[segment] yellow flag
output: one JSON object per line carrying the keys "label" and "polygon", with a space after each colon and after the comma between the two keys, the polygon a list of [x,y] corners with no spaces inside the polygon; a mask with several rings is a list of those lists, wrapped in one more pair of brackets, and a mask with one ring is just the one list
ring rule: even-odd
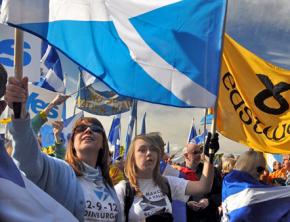
{"label": "yellow flag", "polygon": [[290,153],[290,114],[289,110],[290,98],[290,71],[275,66],[263,60],[241,46],[226,34],[224,41],[224,46],[219,95],[217,118],[217,128],[223,135],[233,140],[244,144],[256,150],[271,153]]}

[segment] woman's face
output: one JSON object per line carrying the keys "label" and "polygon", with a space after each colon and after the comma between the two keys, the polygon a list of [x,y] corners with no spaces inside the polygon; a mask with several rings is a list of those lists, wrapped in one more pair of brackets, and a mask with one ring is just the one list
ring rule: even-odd
{"label": "woman's face", "polygon": [[152,176],[153,172],[158,160],[158,156],[159,154],[154,146],[147,142],[141,139],[137,139],[135,142],[135,148],[134,153],[135,163],[137,167],[138,176]]}
{"label": "woman's face", "polygon": [[84,161],[86,160],[81,159],[85,156],[90,155],[97,155],[99,151],[102,147],[103,141],[103,135],[102,137],[103,128],[97,125],[92,125],[94,124],[87,122],[83,121],[75,128],[74,133],[74,147],[76,151],[77,157]]}

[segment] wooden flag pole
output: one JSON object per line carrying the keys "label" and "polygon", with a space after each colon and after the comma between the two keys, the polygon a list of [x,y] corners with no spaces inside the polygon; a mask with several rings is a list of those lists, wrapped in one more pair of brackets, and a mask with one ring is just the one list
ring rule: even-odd
{"label": "wooden flag pole", "polygon": [[[14,74],[16,78],[20,81],[22,80],[23,72],[23,32],[20,30],[16,28],[15,29],[15,33],[14,40],[15,38],[14,57]],[[21,110],[22,109],[20,101],[19,103],[14,102],[13,105],[14,116],[16,119],[21,117]]]}

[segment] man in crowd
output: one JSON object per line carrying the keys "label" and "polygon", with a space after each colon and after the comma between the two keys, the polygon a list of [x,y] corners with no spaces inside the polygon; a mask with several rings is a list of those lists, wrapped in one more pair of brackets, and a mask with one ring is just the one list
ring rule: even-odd
{"label": "man in crowd", "polygon": [[288,153],[287,155],[283,155],[283,165],[281,169],[279,170],[277,170],[269,175],[269,182],[273,184],[285,185],[285,181],[287,180],[287,176],[290,172],[290,156]]}

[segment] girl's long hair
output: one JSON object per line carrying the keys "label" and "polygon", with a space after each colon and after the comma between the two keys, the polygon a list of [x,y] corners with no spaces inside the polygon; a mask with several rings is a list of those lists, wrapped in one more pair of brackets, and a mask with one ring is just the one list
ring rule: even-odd
{"label": "girl's long hair", "polygon": [[[77,176],[82,176],[84,167],[81,160],[77,157],[76,151],[74,147],[74,143],[75,131],[76,127],[84,123],[89,123],[93,125],[96,125],[104,129],[102,125],[100,121],[95,118],[91,117],[85,117],[78,119],[74,125],[72,132],[72,134],[69,140],[66,152],[65,159],[71,166]],[[110,185],[112,187],[113,185],[111,179],[109,175],[109,164],[108,166],[109,160],[109,149],[107,137],[105,131],[103,130],[102,134],[103,140],[102,149],[99,150],[98,157],[96,164],[96,166],[100,167],[104,181]]]}
{"label": "girl's long hair", "polygon": [[164,180],[160,172],[160,148],[159,148],[157,143],[150,136],[146,135],[137,135],[133,140],[130,146],[126,157],[124,169],[124,172],[131,186],[135,191],[137,196],[141,196],[143,195],[140,189],[138,182],[138,172],[136,164],[135,156],[136,142],[138,140],[142,140],[148,143],[154,148],[153,150],[158,153],[157,157],[157,161],[156,165],[153,170],[153,178],[152,178],[156,185],[160,187],[161,191],[165,194],[167,188]]}

